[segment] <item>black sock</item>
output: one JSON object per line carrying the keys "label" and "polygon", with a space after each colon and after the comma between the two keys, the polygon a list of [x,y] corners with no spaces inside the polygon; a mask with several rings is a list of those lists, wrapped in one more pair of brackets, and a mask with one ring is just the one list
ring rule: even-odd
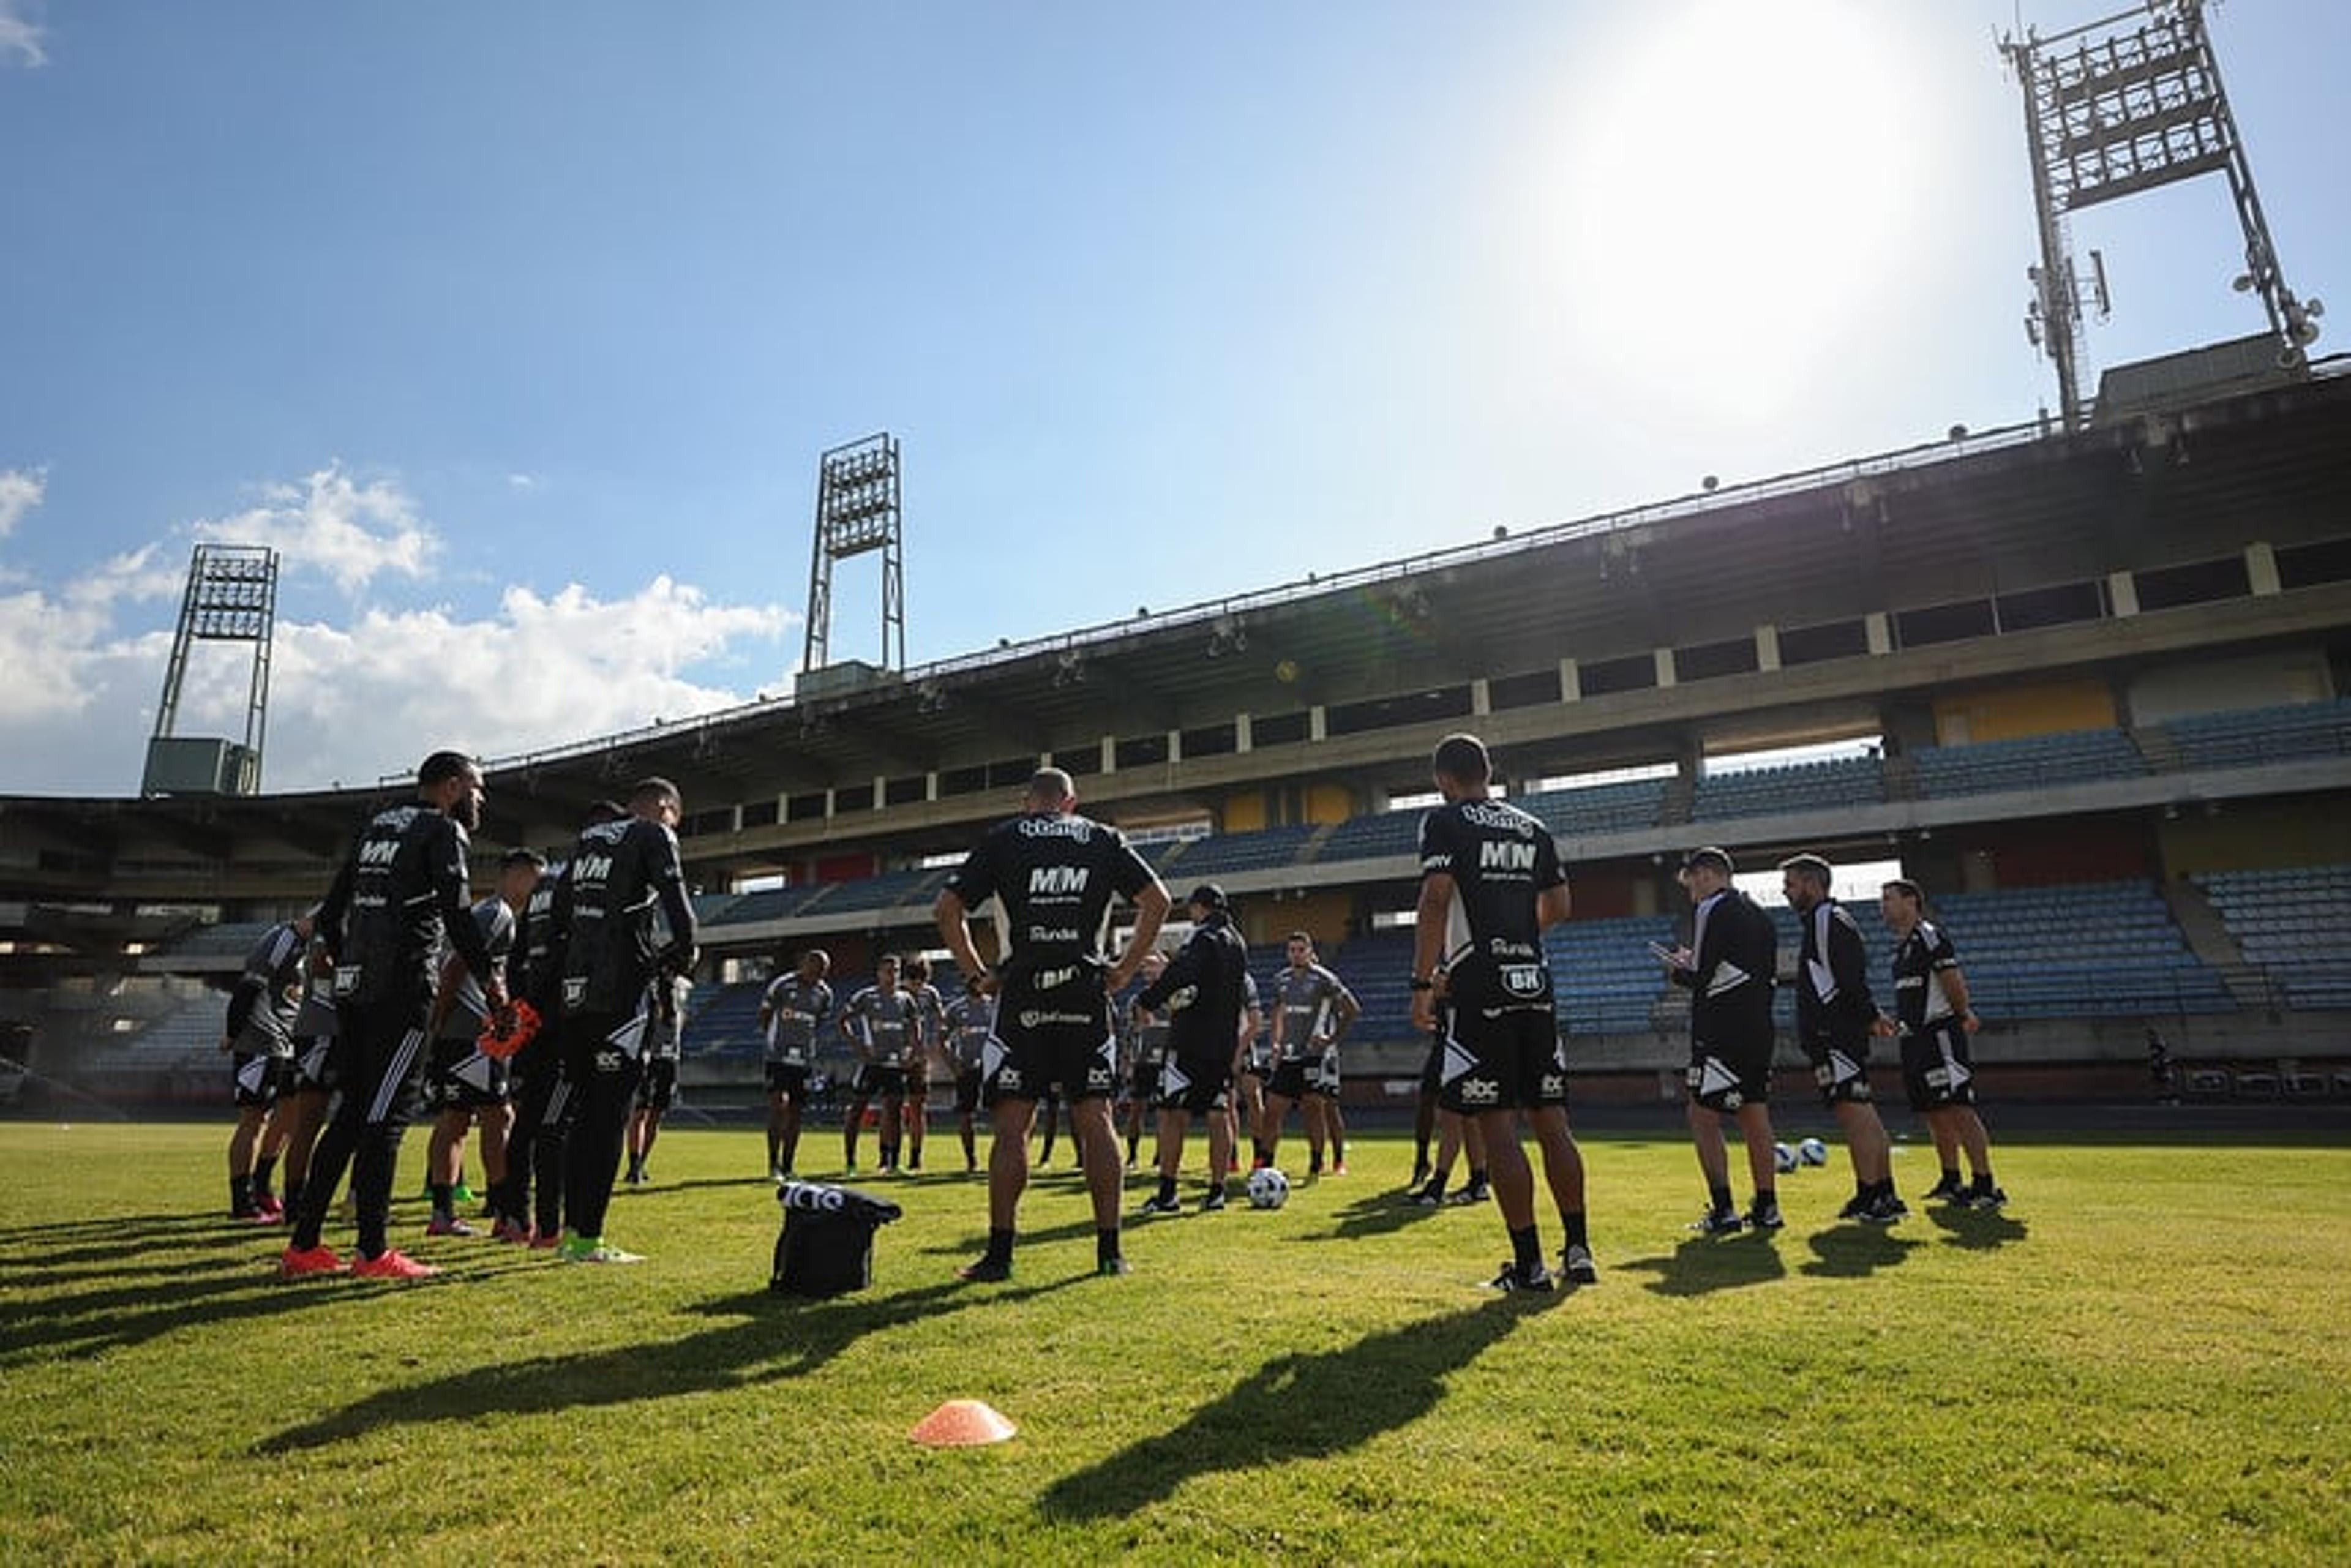
{"label": "black sock", "polygon": [[1177,1182],[1176,1178],[1162,1175],[1159,1180],[1157,1198],[1162,1204],[1175,1201],[1177,1190]]}
{"label": "black sock", "polygon": [[1488,1185],[1488,1174],[1485,1169],[1479,1167],[1471,1167],[1468,1173],[1468,1186],[1473,1190],[1484,1190]]}
{"label": "black sock", "polygon": [[446,1183],[430,1183],[428,1188],[432,1212],[436,1217],[451,1216],[454,1203],[454,1185]]}
{"label": "black sock", "polygon": [[1562,1215],[1562,1225],[1565,1232],[1564,1244],[1568,1246],[1588,1246],[1587,1218],[1584,1211],[1579,1210],[1571,1212],[1563,1211]]}
{"label": "black sock", "polygon": [[1309,1176],[1320,1174],[1323,1167],[1323,1159],[1320,1154],[1310,1154]]}
{"label": "black sock", "polygon": [[1515,1264],[1522,1274],[1530,1274],[1541,1266],[1538,1227],[1531,1224],[1526,1227],[1510,1229],[1509,1234],[1513,1249]]}
{"label": "black sock", "polygon": [[1120,1229],[1114,1227],[1097,1230],[1097,1263],[1113,1261],[1121,1257]]}
{"label": "black sock", "polygon": [[271,1195],[272,1179],[277,1161],[275,1156],[257,1156],[253,1174],[253,1190],[256,1198],[265,1198]]}
{"label": "black sock", "polygon": [[253,1196],[253,1183],[251,1176],[232,1176],[229,1180],[231,1194],[231,1211],[233,1216],[240,1216],[253,1212],[255,1207]]}
{"label": "black sock", "polygon": [[289,1181],[283,1196],[283,1206],[289,1215],[298,1210],[300,1205],[304,1185],[302,1181]]}
{"label": "black sock", "polygon": [[1731,1190],[1728,1185],[1709,1185],[1708,1189],[1710,1208],[1716,1212],[1729,1211],[1732,1207]]}
{"label": "black sock", "polygon": [[1757,1187],[1753,1199],[1753,1208],[1760,1210],[1767,1207],[1776,1207],[1776,1189],[1770,1187]]}
{"label": "black sock", "polygon": [[1014,1242],[1014,1230],[1010,1228],[990,1228],[985,1256],[993,1261],[1008,1265],[1011,1260]]}
{"label": "black sock", "polygon": [[1430,1197],[1439,1197],[1443,1196],[1449,1180],[1449,1171],[1438,1170],[1429,1176],[1424,1191]]}
{"label": "black sock", "polygon": [[1985,1191],[1992,1190],[1996,1185],[1988,1166],[1977,1172],[1973,1184],[1978,1189]]}
{"label": "black sock", "polygon": [[1960,1172],[1957,1167],[1944,1166],[1941,1172],[1942,1185],[1948,1187],[1957,1187],[1963,1185]]}

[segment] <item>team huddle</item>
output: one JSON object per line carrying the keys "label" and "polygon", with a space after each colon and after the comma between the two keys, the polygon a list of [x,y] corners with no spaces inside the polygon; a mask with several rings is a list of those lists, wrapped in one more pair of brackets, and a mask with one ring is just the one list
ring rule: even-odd
{"label": "team huddle", "polygon": [[[321,1238],[331,1197],[348,1166],[358,1230],[354,1275],[413,1280],[436,1271],[391,1247],[386,1228],[397,1151],[408,1123],[430,1111],[428,1234],[473,1234],[458,1208],[465,1134],[475,1129],[492,1237],[589,1264],[638,1261],[603,1236],[621,1167],[637,1184],[673,1094],[696,933],[674,838],[679,792],[657,777],[594,809],[568,856],[506,855],[491,898],[466,904],[466,831],[478,825],[483,779],[470,758],[444,751],[419,768],[416,800],[373,814],[319,907],[266,933],[249,958],[226,1021],[240,1117],[230,1147],[232,1213],[293,1227],[279,1269],[291,1277],[347,1268]],[[854,1176],[870,1112],[879,1172],[920,1172],[933,1074],[950,1080],[964,1169],[977,1171],[977,1120],[989,1121],[987,1244],[963,1279],[1008,1280],[1038,1109],[1065,1111],[1093,1209],[1098,1272],[1123,1275],[1121,1186],[1155,1113],[1158,1182],[1142,1214],[1176,1214],[1186,1138],[1202,1122],[1208,1157],[1201,1209],[1220,1210],[1243,1136],[1257,1171],[1274,1172],[1290,1110],[1301,1110],[1313,1174],[1346,1172],[1338,1049],[1361,1009],[1302,931],[1289,935],[1284,967],[1261,996],[1224,890],[1204,883],[1186,897],[1191,934],[1171,956],[1157,947],[1170,894],[1119,830],[1079,814],[1070,776],[1050,768],[1032,775],[1018,815],[991,830],[945,884],[934,915],[963,987],[947,1001],[921,956],[879,957],[872,982],[839,999],[825,951],[806,949],[763,993],[768,1173],[790,1181],[825,1041],[844,1041],[855,1063],[842,1129],[842,1166]],[[1542,935],[1570,915],[1568,882],[1547,829],[1493,793],[1490,759],[1477,737],[1452,735],[1432,758],[1441,804],[1423,817],[1411,988],[1413,1022],[1429,1037],[1410,1202],[1495,1201],[1512,1247],[1492,1286],[1514,1292],[1594,1282],[1582,1155],[1566,1119],[1568,1064]],[[1838,1218],[1882,1226],[1906,1215],[1866,1071],[1872,1040],[1897,1036],[1907,1097],[1933,1133],[1942,1177],[1926,1197],[1987,1210],[2004,1205],[1975,1103],[1969,1038],[1977,1027],[1955,951],[1909,881],[1886,883],[1880,907],[1896,941],[1891,1012],[1873,1001],[1859,927],[1829,894],[1833,868],[1810,853],[1781,862],[1783,893],[1803,925],[1795,977],[1799,1040],[1852,1154],[1855,1192]],[[1685,856],[1678,878],[1693,904],[1690,943],[1655,956],[1691,999],[1687,1111],[1708,1201],[1693,1228],[1712,1236],[1782,1227],[1769,1098],[1778,941],[1771,919],[1734,884],[1730,855],[1709,846]],[[1530,1134],[1563,1232],[1557,1270],[1541,1244]],[[1724,1124],[1735,1124],[1748,1156],[1752,1198],[1743,1214],[1733,1200]],[[971,917],[996,904],[996,961],[981,957]],[[1114,900],[1131,904],[1133,923],[1115,954],[1107,942]],[[1467,1153],[1468,1185],[1447,1196],[1455,1159]],[[1123,1161],[1113,1108],[1126,1112]]]}

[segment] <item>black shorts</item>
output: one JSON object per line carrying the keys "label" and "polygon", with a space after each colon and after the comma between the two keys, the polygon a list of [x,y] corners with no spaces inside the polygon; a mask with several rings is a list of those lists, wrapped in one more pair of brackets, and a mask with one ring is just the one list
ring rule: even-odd
{"label": "black shorts", "polygon": [[1274,1069],[1267,1089],[1268,1093],[1295,1102],[1311,1093],[1328,1092],[1321,1087],[1323,1058],[1320,1053],[1310,1057],[1282,1060]]}
{"label": "black shorts", "polygon": [[810,1070],[808,1065],[770,1061],[765,1063],[764,1069],[766,1092],[772,1095],[780,1095],[795,1104],[806,1103]]}
{"label": "black shorts", "polygon": [[984,1073],[977,1068],[957,1071],[954,1080],[955,1098],[955,1110],[959,1114],[967,1114],[976,1112],[979,1107],[983,1099]]}
{"label": "black shorts", "polygon": [[295,1055],[291,1060],[290,1092],[327,1093],[333,1086],[330,1067],[333,1058],[333,1035],[298,1038]]}
{"label": "black shorts", "polygon": [[1905,1086],[1914,1113],[1975,1104],[1971,1055],[1968,1035],[1958,1019],[1946,1019],[1901,1038],[1901,1051]]}
{"label": "black shorts", "polygon": [[1036,1102],[1056,1090],[1067,1103],[1113,1097],[1116,1089],[1116,1044],[1101,969],[1084,965],[1071,977],[1050,989],[1031,989],[1024,980],[1008,986],[999,999],[996,1039],[989,1047],[996,1060],[987,1071],[989,1103],[1006,1100]]}
{"label": "black shorts", "polygon": [[1155,1102],[1161,1110],[1202,1114],[1221,1111],[1228,1104],[1231,1076],[1229,1061],[1217,1058],[1193,1058],[1179,1053],[1171,1055],[1162,1066]]}
{"label": "black shorts", "polygon": [[674,1102],[679,1061],[674,1057],[656,1056],[646,1061],[644,1073],[636,1089],[635,1104],[640,1108],[656,1112],[666,1112]]}
{"label": "black shorts", "polygon": [[277,1064],[279,1059],[266,1053],[236,1052],[232,1056],[232,1078],[235,1104],[241,1109],[266,1108],[275,1103],[279,1089],[280,1078]]}
{"label": "black shorts", "polygon": [[425,1104],[435,1111],[471,1110],[493,1107],[507,1103],[512,1087],[508,1061],[487,1056],[469,1040],[442,1040],[434,1043],[424,1091]]}
{"label": "black shorts", "polygon": [[1833,1107],[1841,1103],[1868,1103],[1875,1098],[1867,1074],[1868,1040],[1865,1035],[1857,1041],[1839,1041],[1806,1048],[1813,1063],[1813,1075],[1824,1104]]}
{"label": "black shorts", "polygon": [[1759,1040],[1719,1042],[1693,1041],[1686,1082],[1690,1101],[1719,1113],[1734,1113],[1746,1104],[1768,1105],[1772,1050],[1772,1040],[1767,1033]]}
{"label": "black shorts", "polygon": [[406,1126],[419,1111],[430,1052],[423,1019],[428,1004],[421,999],[412,1004],[397,1000],[371,1007],[344,1007],[339,1015],[341,1030],[334,1039],[327,1074],[343,1099],[337,1118],[360,1125]]}
{"label": "black shorts", "polygon": [[1422,1095],[1435,1095],[1440,1092],[1443,1082],[1442,1073],[1444,1062],[1445,1033],[1440,1030],[1432,1034],[1419,1080],[1419,1091]]}
{"label": "black shorts", "polygon": [[1555,1016],[1548,1005],[1540,1008],[1456,1009],[1449,1021],[1448,1033],[1437,1052],[1441,1104],[1445,1109],[1464,1114],[1563,1106],[1567,1099],[1563,1052]]}
{"label": "black shorts", "polygon": [[858,1065],[852,1085],[852,1092],[855,1097],[894,1099],[902,1098],[906,1094],[908,1074],[904,1067],[863,1061]]}

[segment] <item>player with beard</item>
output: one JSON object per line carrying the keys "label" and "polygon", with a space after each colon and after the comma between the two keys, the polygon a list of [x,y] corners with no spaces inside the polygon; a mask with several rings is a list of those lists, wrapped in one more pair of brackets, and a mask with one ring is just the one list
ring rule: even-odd
{"label": "player with beard", "polygon": [[438,1272],[390,1248],[386,1232],[400,1142],[415,1111],[428,1053],[428,1017],[435,989],[437,956],[444,940],[455,947],[495,1009],[505,1004],[504,982],[467,908],[467,831],[478,826],[484,790],[481,771],[470,757],[436,751],[419,767],[416,799],[375,813],[366,823],[321,907],[317,923],[336,974],[339,1021],[334,1077],[340,1097],[315,1155],[291,1240],[279,1261],[282,1274],[298,1276],[340,1271],[343,1262],[321,1240],[327,1205],[346,1165],[350,1165],[359,1229],[356,1276],[405,1280]]}
{"label": "player with beard", "polygon": [[[959,1272],[967,1281],[999,1281],[1010,1278],[1018,1207],[1029,1177],[1027,1138],[1039,1100],[1049,1087],[1059,1087],[1068,1105],[1095,1218],[1098,1273],[1126,1274],[1120,1241],[1120,1166],[1108,1106],[1115,1089],[1115,1047],[1108,998],[1125,987],[1149,952],[1169,905],[1165,885],[1117,830],[1076,813],[1075,787],[1066,771],[1044,768],[1031,776],[1018,816],[993,829],[948,881],[935,907],[940,936],[965,975],[980,977],[998,998],[998,1030],[987,1074],[994,1136],[990,1159],[988,1240],[983,1257]],[[975,948],[968,915],[993,898],[1000,902],[1005,951],[1000,972],[991,972]],[[1113,961],[1103,952],[1105,931],[1113,897],[1133,900],[1137,920],[1123,951]]]}
{"label": "player with beard", "polygon": [[[564,1197],[566,1230],[558,1256],[571,1263],[639,1262],[639,1256],[605,1242],[602,1233],[653,1021],[655,986],[669,977],[691,973],[695,954],[696,923],[684,886],[674,831],[683,802],[675,786],[661,777],[639,780],[628,797],[628,818],[583,831],[558,893],[558,921],[565,932],[560,1040],[565,1083],[576,1099],[566,1136]],[[667,920],[668,941],[655,942],[655,911]]]}
{"label": "player with beard", "polygon": [[775,977],[763,994],[757,1022],[765,1042],[765,1084],[768,1100],[768,1169],[778,1183],[793,1180],[797,1150],[820,1031],[832,1017],[836,999],[827,979],[831,964],[827,951],[812,947],[800,953],[791,972]]}

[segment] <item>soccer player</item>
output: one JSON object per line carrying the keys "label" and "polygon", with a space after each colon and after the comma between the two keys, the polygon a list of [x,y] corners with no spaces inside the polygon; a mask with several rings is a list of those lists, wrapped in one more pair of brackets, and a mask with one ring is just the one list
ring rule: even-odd
{"label": "soccer player", "polygon": [[829,953],[818,947],[800,952],[791,971],[773,978],[763,995],[757,1021],[765,1040],[765,1075],[768,1102],[768,1169],[778,1184],[795,1179],[796,1155],[820,1031],[832,1017],[835,998],[827,978],[831,967]]}
{"label": "soccer player", "polygon": [[[508,967],[509,993],[529,1005],[539,1019],[536,1030],[507,1061],[516,1109],[507,1151],[507,1182],[492,1201],[499,1218],[493,1229],[494,1239],[545,1249],[559,1247],[562,1233],[565,1159],[573,1095],[563,1076],[559,1028],[562,1014],[566,932],[559,894],[570,872],[569,857],[548,862],[526,899]],[[583,830],[625,820],[629,812],[616,801],[592,802],[583,821]]]}
{"label": "soccer player", "polygon": [[315,933],[315,911],[311,917],[314,928],[305,960],[302,999],[292,1028],[294,1051],[263,1147],[266,1154],[269,1137],[281,1131],[286,1180],[282,1208],[289,1219],[300,1207],[314,1148],[329,1101],[334,1039],[338,1032],[332,973]]}
{"label": "soccer player", "polygon": [[642,1186],[648,1180],[646,1164],[666,1112],[674,1104],[684,1023],[693,982],[685,976],[676,976],[656,988],[653,1020],[648,1045],[645,1072],[637,1088],[626,1141],[628,1166],[625,1178],[630,1186]]}
{"label": "soccer player", "polygon": [[[1731,883],[1735,866],[1727,852],[1709,845],[1685,855],[1679,875],[1695,912],[1692,942],[1665,956],[1672,982],[1693,991],[1687,1116],[1708,1194],[1708,1209],[1691,1228],[1709,1235],[1732,1234],[1750,1225],[1760,1230],[1779,1228],[1783,1222],[1776,1199],[1776,1147],[1768,1105],[1773,1032],[1771,990],[1777,961],[1777,936],[1770,917]],[[1748,1155],[1755,1197],[1744,1219],[1733,1207],[1722,1116],[1737,1122]]]}
{"label": "soccer player", "polygon": [[1941,1179],[1926,1197],[1989,1212],[2004,1207],[2008,1197],[1992,1177],[1987,1133],[1976,1110],[1970,1038],[1980,1026],[1970,1004],[1967,985],[1949,934],[1925,918],[1923,894],[1916,882],[1896,878],[1882,884],[1880,910],[1897,944],[1892,962],[1897,1018],[1880,1026],[1881,1033],[1898,1030],[1906,1084],[1913,1111],[1926,1119],[1939,1152],[1951,1145],[1964,1151],[1973,1181],[1962,1187],[1955,1154],[1944,1154]]}
{"label": "soccer player", "polygon": [[292,1028],[300,1012],[303,963],[313,926],[308,915],[269,926],[249,952],[230,999],[220,1049],[232,1055],[232,1079],[238,1118],[228,1146],[230,1218],[266,1223],[281,1221],[284,1210],[271,1193],[268,1158],[255,1158],[266,1122],[278,1125],[280,1143],[287,1112],[280,1108],[281,1093],[287,1090],[295,1050]]}
{"label": "soccer player", "polygon": [[872,1100],[879,1097],[883,1106],[877,1138],[881,1172],[893,1175],[898,1170],[900,1131],[907,1084],[907,1064],[921,1044],[919,1004],[914,994],[901,987],[900,959],[894,955],[884,955],[876,961],[874,982],[853,994],[842,1011],[841,1029],[858,1059],[850,1109],[844,1123],[844,1160],[847,1175],[857,1175],[857,1145],[863,1118]]}
{"label": "soccer player", "polygon": [[1433,780],[1445,803],[1423,816],[1419,832],[1421,872],[1411,984],[1414,1025],[1426,1031],[1437,1027],[1438,970],[1444,970],[1449,1023],[1442,1076],[1447,1107],[1477,1119],[1485,1135],[1489,1170],[1513,1251],[1491,1284],[1499,1291],[1552,1291],[1556,1281],[1542,1261],[1531,1170],[1519,1142],[1515,1122],[1521,1111],[1541,1151],[1546,1178],[1564,1228],[1563,1273],[1573,1285],[1598,1279],[1587,1232],[1583,1161],[1567,1125],[1564,1061],[1541,932],[1569,917],[1570,894],[1552,836],[1538,819],[1491,796],[1491,763],[1483,742],[1458,732],[1441,740],[1432,758]]}
{"label": "soccer player", "polygon": [[1277,1164],[1279,1141],[1290,1106],[1302,1102],[1310,1151],[1309,1177],[1322,1174],[1327,1138],[1334,1143],[1333,1174],[1344,1174],[1343,1132],[1332,1140],[1330,1126],[1337,1092],[1335,1068],[1326,1073],[1326,1062],[1362,1009],[1353,993],[1317,959],[1311,936],[1293,930],[1285,940],[1286,966],[1273,982],[1271,1047],[1276,1065],[1268,1089],[1258,1153],[1259,1165]]}
{"label": "soccer player", "polygon": [[[512,1121],[509,1062],[483,1052],[478,1040],[492,1017],[482,992],[454,958],[444,967],[435,1009],[436,1024],[425,1091],[425,1103],[438,1112],[428,1146],[427,1180],[431,1208],[427,1234],[471,1236],[475,1228],[455,1212],[455,1191],[462,1159],[463,1138],[469,1124],[479,1124],[478,1151],[495,1214],[495,1197],[506,1182],[507,1138]],[[495,894],[475,904],[471,914],[495,962],[507,969],[516,937],[518,917],[544,866],[540,855],[517,848],[501,860]]]}
{"label": "soccer player", "polygon": [[[1424,1064],[1419,1093],[1421,1104],[1416,1113],[1416,1160],[1409,1202],[1416,1207],[1434,1207],[1445,1204],[1469,1205],[1487,1200],[1490,1195],[1482,1131],[1476,1118],[1443,1107],[1442,1096],[1445,1047],[1451,1028],[1443,1001],[1445,984],[1441,970],[1433,979],[1432,990],[1440,999],[1435,1010],[1436,1024],[1429,1031],[1430,1048]],[[1469,1176],[1465,1187],[1448,1197],[1447,1190],[1456,1159],[1466,1151]],[[1433,1166],[1427,1157],[1428,1139],[1433,1131],[1437,1142]]]}
{"label": "soccer player", "polygon": [[1209,1150],[1208,1180],[1203,1212],[1219,1211],[1227,1205],[1226,1183],[1233,1155],[1229,1122],[1223,1116],[1246,1006],[1247,948],[1232,923],[1226,894],[1215,883],[1202,883],[1187,895],[1193,929],[1184,946],[1134,999],[1138,1009],[1167,1009],[1169,1053],[1161,1079],[1157,1192],[1141,1207],[1144,1214],[1174,1214],[1181,1211],[1176,1194],[1184,1140],[1193,1115],[1207,1117]]}
{"label": "soccer player", "polygon": [[[1099,1274],[1126,1274],[1120,1239],[1120,1165],[1107,1104],[1115,1086],[1115,1053],[1108,999],[1130,981],[1151,948],[1168,909],[1168,894],[1153,870],[1117,830],[1077,813],[1074,783],[1061,768],[1041,768],[1031,776],[1018,815],[991,830],[943,888],[935,909],[940,935],[965,975],[981,976],[998,1000],[998,1036],[987,1077],[993,1130],[989,1180],[989,1236],[984,1255],[959,1272],[967,1281],[999,1281],[1010,1278],[1019,1202],[1029,1178],[1027,1138],[1039,1096],[1057,1085],[1068,1105],[1093,1207]],[[968,915],[993,897],[999,902],[1005,953],[999,973],[982,963],[973,942]],[[1113,961],[1104,953],[1105,928],[1113,896],[1133,901],[1136,922],[1123,951]]]}
{"label": "soccer player", "polygon": [[[1140,1139],[1147,1117],[1158,1104],[1170,1031],[1165,1009],[1146,1007],[1135,999],[1127,1008],[1125,1037],[1128,1042],[1127,1086],[1126,1166],[1132,1170],[1137,1163]],[[1146,988],[1157,980],[1166,968],[1166,956],[1155,949],[1144,959],[1140,977]]]}
{"label": "soccer player", "polygon": [[1268,1019],[1261,1006],[1261,994],[1253,975],[1249,977],[1247,991],[1248,1012],[1239,1044],[1239,1064],[1227,1116],[1235,1125],[1236,1147],[1241,1128],[1246,1128],[1252,1148],[1252,1168],[1262,1168],[1271,1164],[1264,1150],[1265,1120],[1268,1108],[1267,1090],[1275,1071],[1272,1048],[1268,1034]]}
{"label": "soccer player", "polygon": [[467,832],[478,825],[484,792],[480,768],[465,754],[443,750],[428,757],[418,769],[415,799],[375,813],[363,827],[318,915],[317,925],[335,970],[339,1020],[334,1072],[339,1098],[319,1142],[279,1270],[288,1277],[340,1271],[343,1262],[321,1239],[328,1204],[347,1164],[351,1169],[359,1232],[354,1276],[401,1280],[423,1278],[438,1271],[390,1248],[386,1232],[402,1134],[416,1111],[436,977],[435,956],[444,940],[456,949],[495,1008],[505,1004],[504,984],[466,905]]}
{"label": "soccer player", "polygon": [[[674,830],[683,808],[675,785],[655,775],[638,781],[627,798],[628,818],[586,829],[580,837],[558,892],[558,921],[564,930],[563,1015],[559,1035],[566,1086],[576,1099],[566,1138],[564,1196],[566,1231],[558,1253],[566,1262],[631,1263],[641,1258],[605,1242],[602,1232],[652,1023],[655,987],[667,977],[691,973],[695,954],[696,921],[684,889]],[[669,940],[657,946],[653,925],[656,907],[668,923]]]}
{"label": "soccer player", "polygon": [[1908,1211],[1896,1193],[1890,1165],[1890,1142],[1876,1106],[1867,1071],[1868,1046],[1879,1016],[1868,987],[1865,946],[1853,917],[1829,893],[1834,870],[1823,857],[1805,852],[1781,862],[1783,894],[1803,925],[1798,968],[1797,1013],[1799,1040],[1813,1066],[1821,1092],[1845,1136],[1855,1175],[1855,1193],[1838,1217],[1875,1224],[1892,1224]]}
{"label": "soccer player", "polygon": [[996,999],[987,995],[978,975],[966,976],[964,995],[946,1009],[946,1051],[954,1073],[955,1106],[960,1140],[967,1164],[967,1175],[977,1172],[974,1124],[982,1096],[986,1050],[995,1034]]}
{"label": "soccer player", "polygon": [[906,1170],[911,1173],[921,1171],[932,1059],[943,1050],[945,1003],[939,989],[933,983],[931,960],[918,954],[904,957],[901,967],[906,988],[914,1003],[916,1029],[909,1047],[904,1119]]}

